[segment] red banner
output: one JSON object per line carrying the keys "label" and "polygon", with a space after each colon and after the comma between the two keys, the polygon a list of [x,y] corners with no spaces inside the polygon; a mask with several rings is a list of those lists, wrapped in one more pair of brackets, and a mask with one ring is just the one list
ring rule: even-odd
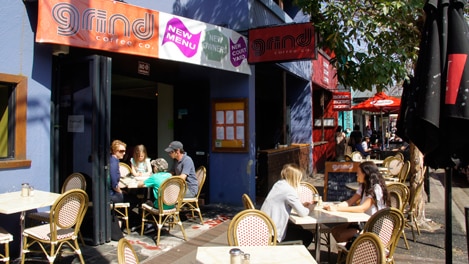
{"label": "red banner", "polygon": [[248,63],[255,63],[273,61],[287,61],[307,59],[311,60],[316,58],[316,46],[314,28],[311,23],[303,23],[299,24],[295,24],[265,28],[249,29],[249,48]]}
{"label": "red banner", "polygon": [[351,93],[349,92],[333,92],[332,96],[333,104],[333,110],[338,111],[349,111],[351,107]]}

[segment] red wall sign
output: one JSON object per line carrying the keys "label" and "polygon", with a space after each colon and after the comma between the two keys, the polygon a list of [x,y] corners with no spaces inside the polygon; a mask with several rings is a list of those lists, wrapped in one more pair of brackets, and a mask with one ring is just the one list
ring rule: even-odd
{"label": "red wall sign", "polygon": [[315,39],[314,28],[311,23],[302,23],[300,24],[294,24],[264,28],[250,29],[248,38],[249,42],[249,46],[248,63],[255,63],[273,61],[287,61],[307,59],[315,59],[317,51]]}
{"label": "red wall sign", "polygon": [[332,95],[333,106],[333,110],[338,111],[346,111],[350,110],[351,106],[351,93],[349,92],[334,92]]}

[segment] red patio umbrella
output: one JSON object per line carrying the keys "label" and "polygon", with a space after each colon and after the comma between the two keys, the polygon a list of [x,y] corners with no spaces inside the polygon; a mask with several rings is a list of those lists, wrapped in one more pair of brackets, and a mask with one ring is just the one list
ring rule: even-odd
{"label": "red patio umbrella", "polygon": [[372,112],[393,112],[398,111],[401,103],[401,100],[398,98],[390,96],[383,92],[378,92],[372,97],[354,106],[352,106],[352,110],[364,110]]}
{"label": "red patio umbrella", "polygon": [[[398,98],[390,96],[383,92],[378,92],[372,97],[354,106],[352,106],[352,110],[363,110],[371,112],[380,112],[381,120],[383,120],[383,112],[389,113],[392,112],[396,112],[400,109],[401,100]],[[385,139],[384,122],[382,125],[382,141],[384,145]]]}

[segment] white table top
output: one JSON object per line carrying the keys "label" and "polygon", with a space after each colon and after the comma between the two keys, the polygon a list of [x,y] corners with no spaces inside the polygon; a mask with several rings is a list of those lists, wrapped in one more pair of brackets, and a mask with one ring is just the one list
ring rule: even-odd
{"label": "white table top", "polygon": [[[334,211],[329,211],[322,209],[318,209],[310,212],[309,216],[301,217],[293,214],[289,216],[293,223],[301,225],[318,224],[344,223],[351,222],[365,222],[369,220],[370,215],[363,213],[342,212]],[[327,202],[323,203],[327,205]]]}
{"label": "white table top", "polygon": [[51,206],[61,194],[48,192],[38,190],[34,190],[33,196],[25,197],[21,197],[21,191],[0,194],[0,213],[5,214],[11,214],[26,211],[43,207]]}
{"label": "white table top", "polygon": [[143,181],[149,178],[149,176],[132,176],[130,177],[121,177],[120,181],[119,182],[119,187],[122,188],[140,188],[137,186],[138,182],[139,181]]}
{"label": "white table top", "polygon": [[250,253],[250,264],[256,264],[295,263],[311,263],[315,264],[317,263],[307,249],[302,245],[280,245],[276,246],[243,246],[237,247],[233,246],[207,247],[197,247],[196,263],[201,264],[209,264],[230,263],[230,256],[229,251],[233,248],[239,248],[245,253]]}

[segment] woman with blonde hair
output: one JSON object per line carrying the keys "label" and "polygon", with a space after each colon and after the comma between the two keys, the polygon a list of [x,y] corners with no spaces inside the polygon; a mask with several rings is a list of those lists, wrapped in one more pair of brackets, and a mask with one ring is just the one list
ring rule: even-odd
{"label": "woman with blonde hair", "polygon": [[272,219],[276,226],[278,237],[277,235],[278,242],[286,241],[301,240],[307,248],[314,238],[312,232],[304,229],[300,226],[289,221],[289,217],[293,208],[299,216],[306,216],[314,207],[310,202],[302,203],[299,198],[298,189],[303,178],[303,172],[296,164],[285,164],[281,172],[281,179],[277,181],[269,192],[260,210],[264,212]]}

